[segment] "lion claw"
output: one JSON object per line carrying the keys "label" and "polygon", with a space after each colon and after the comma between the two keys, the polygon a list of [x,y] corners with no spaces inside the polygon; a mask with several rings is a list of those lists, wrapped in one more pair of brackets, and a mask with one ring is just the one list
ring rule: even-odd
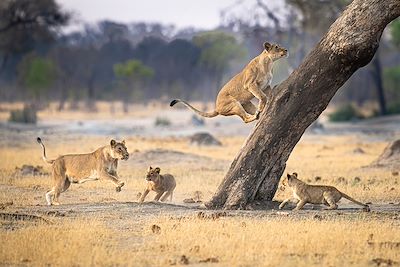
{"label": "lion claw", "polygon": [[120,185],[116,187],[116,192],[120,192],[122,187],[124,186],[124,183],[123,182],[119,184]]}

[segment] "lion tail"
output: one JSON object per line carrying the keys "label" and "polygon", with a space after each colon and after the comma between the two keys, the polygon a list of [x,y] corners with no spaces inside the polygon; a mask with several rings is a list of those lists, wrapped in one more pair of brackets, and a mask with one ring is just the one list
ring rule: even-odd
{"label": "lion tail", "polygon": [[37,141],[41,146],[43,149],[43,153],[42,158],[45,162],[49,164],[53,164],[55,160],[49,160],[48,158],[47,160],[45,147],[40,137],[37,137]]}
{"label": "lion tail", "polygon": [[216,116],[220,114],[216,111],[215,110],[211,112],[203,112],[195,108],[191,105],[185,101],[184,100],[176,99],[172,101],[171,101],[170,105],[171,107],[175,105],[176,103],[180,102],[184,104],[186,106],[192,110],[197,114],[203,117],[206,117],[211,118]]}
{"label": "lion tail", "polygon": [[360,202],[347,195],[342,192],[340,192],[342,196],[343,197],[357,204],[366,208],[370,207],[366,204]]}

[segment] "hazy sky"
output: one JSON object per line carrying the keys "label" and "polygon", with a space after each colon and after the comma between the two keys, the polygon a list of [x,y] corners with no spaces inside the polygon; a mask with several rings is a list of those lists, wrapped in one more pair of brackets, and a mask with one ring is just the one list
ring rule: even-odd
{"label": "hazy sky", "polygon": [[76,12],[78,20],[82,20],[92,23],[100,20],[107,19],[119,22],[136,22],[140,21],[149,22],[161,22],[164,24],[173,24],[180,28],[189,27],[193,27],[205,29],[210,29],[216,27],[220,21],[220,10],[231,5],[238,0],[145,0],[141,1],[137,0],[56,0],[60,5],[67,10]]}

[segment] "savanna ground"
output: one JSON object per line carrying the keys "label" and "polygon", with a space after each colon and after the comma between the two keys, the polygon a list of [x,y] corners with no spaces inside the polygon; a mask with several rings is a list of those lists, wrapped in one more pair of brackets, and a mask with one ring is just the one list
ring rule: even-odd
{"label": "savanna ground", "polygon": [[[365,167],[378,157],[388,143],[400,137],[400,117],[395,117],[350,124],[325,124],[325,129],[306,133],[296,147],[288,162],[286,172],[298,172],[300,179],[313,184],[329,184],[363,202],[371,203],[371,212],[363,212],[358,207],[342,199],[337,211],[324,211],[318,206],[307,205],[306,210],[298,212],[278,211],[273,203],[266,209],[235,211],[209,211],[202,208],[200,201],[207,201],[216,190],[231,162],[254,125],[243,125],[237,118],[220,118],[208,120],[205,126],[194,126],[190,124],[191,113],[185,110],[170,110],[167,106],[155,105],[148,107],[133,106],[130,114],[110,113],[107,104],[99,103],[99,113],[76,112],[68,111],[60,113],[52,106],[39,114],[40,122],[35,127],[6,123],[8,109],[14,105],[2,104],[0,114],[0,237],[0,265],[37,266],[49,265],[72,266],[162,266],[187,264],[201,266],[387,266],[400,264],[400,194],[398,169]],[[119,163],[119,175],[127,183],[118,194],[110,183],[98,181],[79,185],[73,184],[60,198],[61,206],[45,206],[44,195],[50,186],[50,167],[41,160],[41,149],[35,141],[36,136],[41,136],[45,143],[49,159],[65,153],[86,153],[106,144],[113,138],[125,139],[130,155],[129,161]],[[149,165],[161,167],[161,172],[174,174],[177,181],[173,202],[168,204],[151,202],[154,193],[149,194],[144,204],[137,203],[137,196],[145,188],[144,174]],[[217,137],[224,145],[207,147],[189,145],[188,135],[201,131],[208,131]],[[22,174],[15,168],[25,164],[43,166],[43,175]],[[165,118],[171,122],[171,126],[157,127],[153,124],[156,117]],[[276,204],[281,201],[291,192],[280,187],[275,197]],[[200,202],[187,205],[183,200],[191,198]]]}

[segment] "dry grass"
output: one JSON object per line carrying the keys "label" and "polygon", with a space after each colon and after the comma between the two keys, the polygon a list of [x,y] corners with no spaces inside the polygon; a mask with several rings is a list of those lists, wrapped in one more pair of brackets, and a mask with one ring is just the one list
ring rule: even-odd
{"label": "dry grass", "polygon": [[[0,263],[7,265],[20,265],[41,266],[45,265],[66,266],[164,266],[182,264],[182,255],[192,264],[206,261],[215,262],[223,266],[358,266],[374,265],[374,259],[383,259],[399,262],[400,225],[398,221],[387,219],[375,219],[362,214],[352,218],[327,218],[322,220],[292,218],[288,217],[276,218],[223,217],[216,220],[201,219],[194,217],[179,219],[173,219],[162,217],[146,222],[133,230],[118,232],[101,222],[102,218],[80,219],[57,221],[54,225],[40,224],[34,225],[28,224],[12,231],[0,231]],[[160,233],[153,233],[150,228],[154,223],[161,228]],[[368,242],[368,237],[373,234],[372,242]]]}
{"label": "dry grass", "polygon": [[[194,215],[182,219],[166,217],[155,213],[145,218],[139,208],[132,211],[129,218],[122,216],[116,211],[109,213],[83,213],[52,219],[53,224],[6,221],[0,219],[0,265],[42,266],[46,265],[65,266],[165,266],[172,264],[183,264],[185,258],[192,264],[231,266],[378,266],[374,258],[400,262],[400,226],[398,212],[387,215],[368,213],[353,213],[349,215],[326,213],[315,219],[311,216],[298,216],[291,213],[287,216],[255,214],[249,211],[247,216],[224,217],[214,220],[198,218]],[[296,147],[287,164],[287,172],[297,172],[302,180],[314,184],[334,185],[340,190],[363,202],[383,203],[400,203],[400,176],[394,176],[390,170],[363,168],[375,159],[386,146],[386,142],[378,141],[371,142],[356,136],[324,136],[316,135],[304,137]],[[0,142],[0,204],[13,201],[13,205],[10,209],[22,207],[35,210],[35,205],[45,205],[44,194],[52,184],[49,175],[40,177],[22,176],[15,173],[15,168],[24,164],[41,165],[50,173],[50,168],[41,161],[41,148],[33,141],[36,136],[20,137],[26,134],[22,132],[17,138],[28,138],[33,140],[17,143],[13,140]],[[115,193],[113,185],[101,182],[90,182],[80,185],[74,185],[59,198],[63,204],[136,201],[136,195],[144,189],[144,176],[147,166],[136,165],[133,153],[130,160],[119,164],[119,174],[126,183],[121,193]],[[173,201],[180,204],[184,198],[192,197],[195,191],[202,191],[205,200],[210,198],[223,178],[229,163],[224,170],[202,165],[190,166],[175,161],[161,166],[162,172],[173,173],[178,182]],[[244,141],[243,137],[221,137],[224,147],[193,147],[183,138],[145,138],[125,136],[129,152],[150,150],[160,148],[205,156],[217,161],[224,160],[228,162],[232,160]],[[91,151],[109,142],[109,137],[61,135],[47,135],[45,141],[49,158],[68,153],[83,153]],[[100,104],[97,115],[78,112],[56,113],[54,106],[40,114],[41,118],[50,118],[54,115],[63,120],[93,118],[103,119],[110,117],[107,105]],[[280,201],[289,194],[288,190],[279,190],[275,198]],[[127,115],[146,116],[146,108]],[[158,235],[150,230],[154,223],[162,229]],[[365,153],[353,153],[356,148],[361,148]],[[372,233],[374,241],[366,242]],[[0,120],[7,114],[0,111]],[[120,112],[118,118],[126,116]],[[4,110],[10,107],[0,106]],[[152,194],[146,199],[151,200]]]}
{"label": "dry grass", "polygon": [[111,231],[104,226],[99,220],[78,219],[73,221],[65,222],[58,222],[53,225],[43,223],[39,223],[35,225],[28,223],[18,229],[3,231],[0,232],[0,237],[2,241],[0,244],[0,261],[2,265],[17,265],[42,266],[46,265],[57,266],[110,266],[118,262],[118,251],[116,248],[115,241],[111,239]]}
{"label": "dry grass", "polygon": [[[193,263],[210,258],[215,258],[225,266],[345,266],[354,265],[363,266],[368,265],[372,259],[381,258],[400,261],[400,247],[395,247],[400,240],[400,228],[390,220],[380,220],[365,218],[361,215],[351,220],[342,218],[324,220],[280,218],[269,219],[245,218],[224,218],[217,220],[190,219],[177,221],[166,219],[161,219],[155,223],[161,228],[160,234],[156,236],[155,241],[146,249],[152,253],[158,252],[158,256],[153,259],[155,265],[162,266],[167,265],[170,261],[178,260],[183,254]],[[374,235],[373,240],[374,244],[368,244],[367,240],[370,234]],[[383,244],[388,241],[393,243]]]}
{"label": "dry grass", "polygon": [[[289,159],[287,166],[287,172],[297,172],[302,180],[314,184],[323,184],[332,185],[363,202],[396,202],[400,200],[399,176],[393,176],[391,170],[363,168],[375,159],[383,150],[387,143],[381,142],[365,143],[354,137],[345,136],[341,137],[325,137],[319,136],[318,142],[306,138],[300,141]],[[0,183],[25,188],[39,187],[39,191],[43,192],[50,187],[51,180],[49,176],[39,177],[28,176],[22,177],[14,174],[15,168],[24,164],[41,165],[50,173],[50,166],[44,164],[40,157],[41,149],[34,141],[21,145],[17,149],[13,146],[0,147],[2,158],[0,162]],[[186,139],[169,138],[165,139],[126,137],[128,151],[143,151],[160,148],[196,154],[209,157],[213,159],[231,161],[242,144],[243,138],[235,137],[222,139],[224,147],[195,147],[189,145]],[[225,170],[217,170],[209,169],[205,166],[197,166],[193,171],[190,167],[172,162],[166,166],[161,166],[162,172],[175,174],[178,184],[175,194],[175,202],[191,196],[196,191],[202,191],[205,198],[210,198],[224,176]],[[81,185],[72,185],[71,189],[60,197],[76,189],[86,194],[85,190],[90,189],[98,190],[103,189],[104,193],[99,194],[97,200],[95,194],[88,200],[95,201],[103,199],[114,199],[124,201],[136,200],[136,194],[142,191],[145,185],[143,179],[147,166],[142,166],[133,165],[135,158],[133,153],[128,162],[121,162],[119,166],[119,174],[127,183],[123,191],[119,194],[114,193],[112,184],[97,182],[92,182]],[[64,153],[80,153],[92,151],[98,147],[109,142],[109,138],[101,137],[84,137],[80,136],[59,142],[56,137],[46,140],[48,157],[53,158]],[[0,199],[12,197],[17,204],[40,204],[28,197],[27,202],[20,201],[11,195],[2,193]],[[283,200],[290,192],[284,192],[279,190],[276,196],[276,200]],[[358,147],[364,150],[365,154],[356,154],[352,152]],[[72,203],[77,200],[73,198],[65,203]],[[228,163],[225,169],[229,167]]]}

